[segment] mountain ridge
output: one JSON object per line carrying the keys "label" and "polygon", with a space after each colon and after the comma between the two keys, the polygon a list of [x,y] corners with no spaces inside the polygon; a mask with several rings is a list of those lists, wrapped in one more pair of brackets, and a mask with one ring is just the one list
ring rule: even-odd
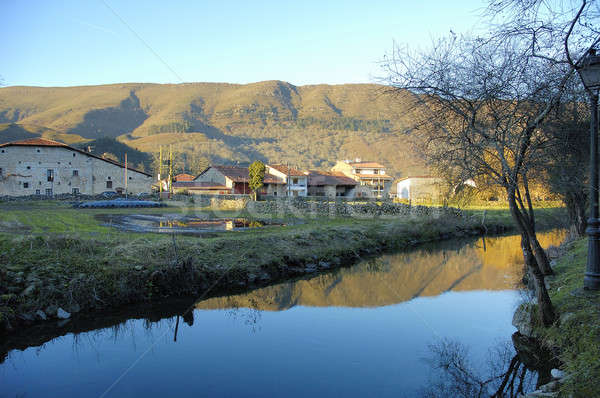
{"label": "mountain ridge", "polygon": [[[255,160],[290,163],[301,168],[328,168],[338,159],[359,157],[382,161],[398,176],[422,172],[423,164],[409,149],[403,135],[409,125],[407,102],[400,96],[386,95],[387,86],[362,83],[330,85],[326,84],[297,86],[279,79],[247,84],[195,82],[177,84],[129,83],[65,87],[14,86],[0,88],[0,123],[27,126],[40,126],[58,132],[73,143],[105,137],[113,138],[138,150],[151,153],[157,152],[160,145],[172,145],[175,152],[201,155],[214,162],[245,163]],[[4,139],[4,130],[0,127],[0,141]]]}

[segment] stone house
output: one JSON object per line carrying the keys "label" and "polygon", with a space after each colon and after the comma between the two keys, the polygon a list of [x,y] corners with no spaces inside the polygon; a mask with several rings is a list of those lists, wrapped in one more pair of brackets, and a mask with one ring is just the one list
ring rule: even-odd
{"label": "stone house", "polygon": [[[210,166],[197,176],[186,188],[189,193],[235,194],[250,194],[251,192],[248,184],[249,180],[249,171],[247,167],[214,165]],[[264,179],[264,185],[259,194],[263,195],[282,196],[286,195],[285,184],[285,180],[266,171]],[[177,188],[176,184],[173,188]]]}
{"label": "stone house", "polygon": [[0,195],[17,196],[35,195],[78,194],[94,195],[107,191],[115,192],[142,193],[151,191],[152,177],[151,175],[108,159],[102,158],[79,149],[74,148],[60,142],[38,138],[11,142],[0,145]]}
{"label": "stone house", "polygon": [[351,198],[355,196],[356,186],[359,184],[355,180],[345,175],[341,172],[329,172],[312,170],[308,172],[308,194],[312,196],[339,197],[347,197]]}
{"label": "stone house", "polygon": [[360,189],[357,189],[356,194],[357,197],[363,196],[381,198],[387,195],[391,187],[393,178],[386,174],[385,166],[376,162],[362,161],[358,158],[354,161],[348,160],[338,161],[331,170],[336,172],[340,172],[358,182]]}

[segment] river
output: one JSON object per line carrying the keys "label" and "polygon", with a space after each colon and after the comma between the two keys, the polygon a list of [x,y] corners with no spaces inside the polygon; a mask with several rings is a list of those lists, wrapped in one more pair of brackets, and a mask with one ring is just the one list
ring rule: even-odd
{"label": "river", "polygon": [[[0,367],[0,397],[216,397],[319,396],[352,397],[415,397],[419,389],[429,383],[431,369],[426,360],[430,355],[429,346],[445,338],[468,346],[472,361],[483,366],[488,350],[502,341],[507,341],[515,330],[511,323],[513,311],[522,299],[517,287],[523,271],[518,236],[505,236],[466,241],[448,241],[420,247],[412,251],[386,255],[309,278],[279,284],[242,294],[211,298],[198,302],[146,306],[143,310],[74,319],[57,328],[32,331],[33,337],[24,335],[4,343],[4,357]],[[556,230],[540,234],[541,245],[559,244],[564,237],[564,231]]]}

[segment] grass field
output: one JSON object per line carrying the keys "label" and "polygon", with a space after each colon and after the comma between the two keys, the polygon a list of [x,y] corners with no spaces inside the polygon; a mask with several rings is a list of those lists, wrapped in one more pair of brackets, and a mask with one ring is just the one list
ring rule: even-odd
{"label": "grass field", "polygon": [[[191,207],[189,203],[172,202],[170,207],[150,209],[75,209],[63,202],[41,201],[0,203],[0,323],[5,329],[21,322],[31,322],[38,310],[54,312],[57,305],[69,311],[103,309],[170,296],[198,295],[203,292],[231,291],[256,287],[323,269],[351,264],[363,256],[373,255],[385,250],[401,249],[423,242],[511,229],[512,221],[507,211],[498,209],[486,211],[470,210],[460,217],[433,218],[429,217],[355,218],[318,218],[284,219],[285,226],[274,226],[237,231],[213,233],[202,236],[124,232],[102,224],[95,216],[99,214],[155,214],[180,212],[190,214],[208,211]],[[543,209],[538,220],[540,225],[556,226],[563,213],[561,209]],[[244,211],[215,211],[213,215],[220,217],[239,217],[250,216]],[[270,214],[252,215],[256,218],[273,218]]]}

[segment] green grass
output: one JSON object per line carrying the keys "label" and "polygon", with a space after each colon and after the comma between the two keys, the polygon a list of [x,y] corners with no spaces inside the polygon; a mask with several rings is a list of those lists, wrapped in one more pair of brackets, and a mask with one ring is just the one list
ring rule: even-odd
{"label": "green grass", "polygon": [[[17,314],[32,313],[49,305],[60,305],[68,309],[75,302],[83,309],[111,308],[165,296],[194,295],[214,283],[222,292],[247,286],[252,276],[267,275],[267,281],[273,282],[294,276],[290,268],[303,269],[306,263],[328,262],[334,265],[350,264],[361,256],[370,255],[386,250],[406,248],[417,243],[481,233],[482,229],[481,213],[474,211],[461,218],[450,217],[441,219],[417,217],[371,218],[367,219],[349,218],[308,217],[297,219],[289,217],[282,220],[287,225],[209,234],[203,237],[123,232],[103,225],[94,216],[98,214],[163,213],[192,213],[198,211],[187,203],[171,203],[172,207],[152,209],[75,209],[62,202],[41,201],[0,203],[0,225],[4,230],[0,237],[0,324],[7,325],[6,320],[14,321]],[[495,227],[510,228],[512,224],[509,213],[498,211],[486,216],[485,225],[493,232]],[[218,211],[217,217],[248,216],[245,211]],[[254,217],[271,219],[277,216],[262,214]],[[24,294],[27,288],[34,289],[28,294]]]}
{"label": "green grass", "polygon": [[555,346],[560,349],[560,358],[564,365],[564,370],[570,374],[561,391],[566,395],[572,393],[576,397],[589,397],[596,396],[600,390],[600,292],[588,292],[584,294],[577,294],[583,286],[583,281],[587,258],[587,239],[580,239],[571,243],[566,254],[559,259],[554,269],[557,274],[554,278],[550,280],[551,288],[549,292],[553,303],[561,316],[561,323],[541,332],[546,344],[551,347]]}

